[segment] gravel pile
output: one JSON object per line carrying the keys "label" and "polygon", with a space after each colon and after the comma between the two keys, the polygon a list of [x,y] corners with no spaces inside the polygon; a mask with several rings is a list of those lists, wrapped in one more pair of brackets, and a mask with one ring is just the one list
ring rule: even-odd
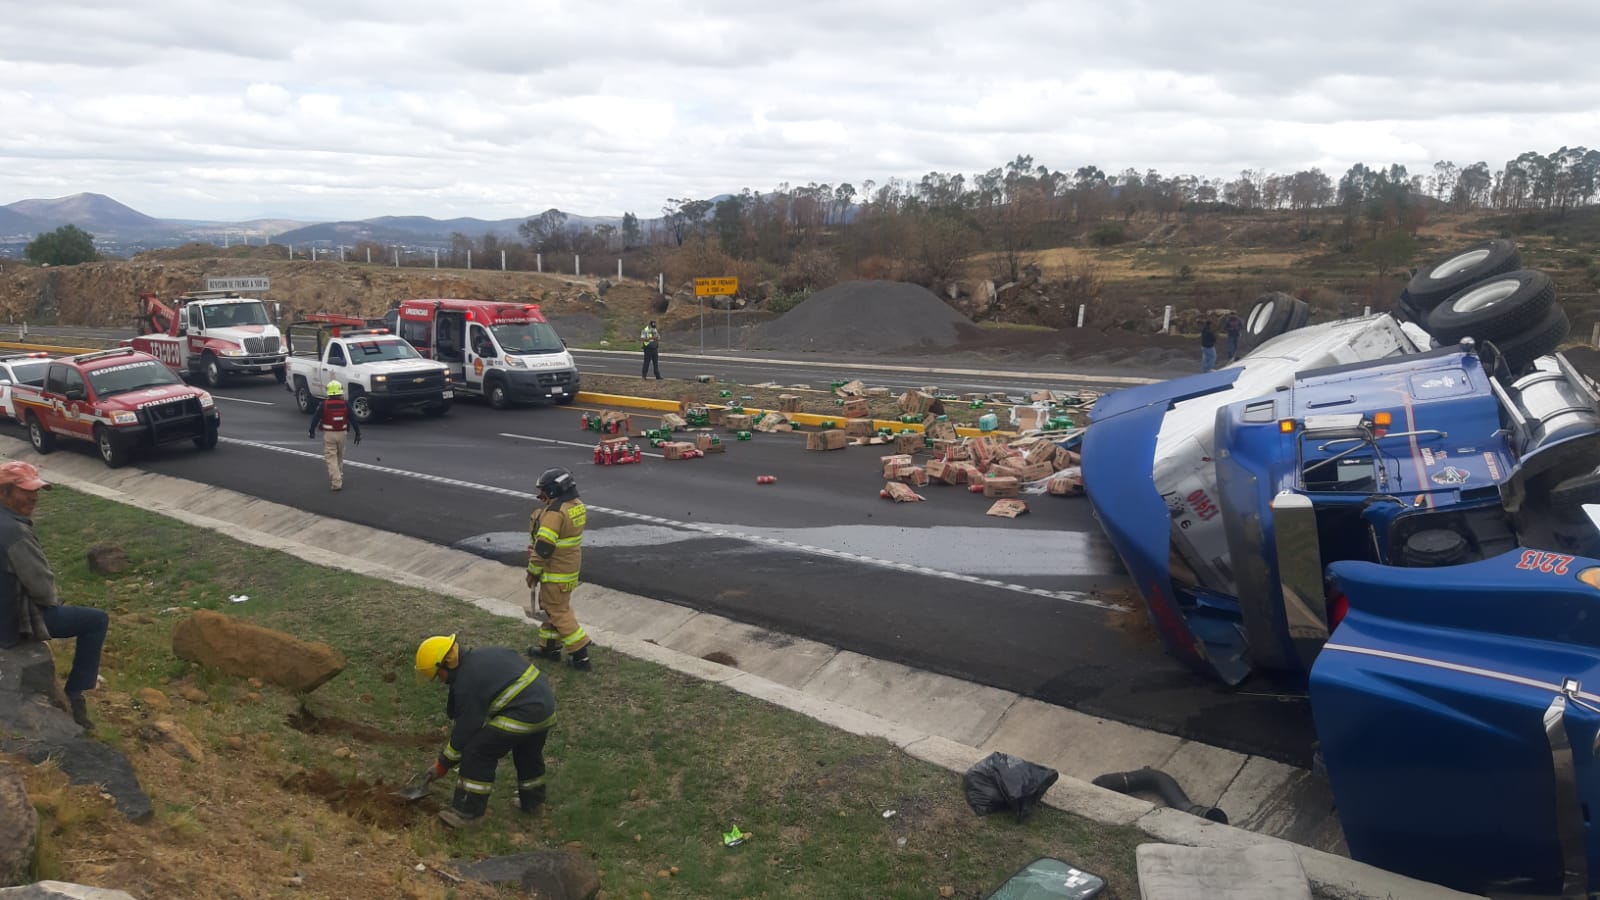
{"label": "gravel pile", "polygon": [[926,288],[911,284],[887,281],[854,281],[842,283],[816,293],[779,318],[756,329],[746,345],[753,349],[796,350],[907,350],[955,346],[963,328],[973,328],[973,323]]}

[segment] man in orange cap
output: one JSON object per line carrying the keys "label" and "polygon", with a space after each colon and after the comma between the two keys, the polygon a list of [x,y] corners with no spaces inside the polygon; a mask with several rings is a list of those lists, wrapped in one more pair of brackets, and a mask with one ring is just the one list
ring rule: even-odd
{"label": "man in orange cap", "polygon": [[108,627],[107,613],[95,608],[64,605],[57,594],[54,575],[33,530],[31,516],[37,504],[39,491],[50,486],[40,478],[37,467],[24,461],[14,460],[0,464],[0,577],[0,649],[12,647],[24,641],[47,641],[53,638],[76,638],[74,659],[65,687],[74,720],[87,731],[93,729],[83,693],[97,685],[101,653]]}

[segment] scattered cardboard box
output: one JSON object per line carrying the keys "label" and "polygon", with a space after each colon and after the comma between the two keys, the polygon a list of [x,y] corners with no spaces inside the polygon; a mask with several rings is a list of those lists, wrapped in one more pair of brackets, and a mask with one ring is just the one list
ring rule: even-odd
{"label": "scattered cardboard box", "polygon": [[894,436],[895,446],[898,453],[907,454],[914,454],[926,447],[922,433],[911,432],[909,433],[899,433]]}
{"label": "scattered cardboard box", "polygon": [[1055,471],[1050,462],[1028,463],[1019,458],[1004,460],[995,466],[995,471],[1008,476],[1016,478],[1020,483],[1030,483],[1049,478]]}
{"label": "scattered cardboard box", "polygon": [[687,420],[681,415],[674,413],[664,413],[662,416],[662,427],[672,431],[681,430],[687,428]]}
{"label": "scattered cardboard box", "polygon": [[1056,445],[1052,460],[1052,467],[1059,471],[1070,467],[1079,465],[1081,457],[1078,452]]}
{"label": "scattered cardboard box", "polygon": [[923,496],[915,492],[908,485],[896,482],[888,482],[880,493],[880,496],[900,502],[916,502],[926,500]]}
{"label": "scattered cardboard box", "polygon": [[875,433],[872,418],[851,418],[847,420],[845,430],[848,435],[855,437],[870,437]]}
{"label": "scattered cardboard box", "polygon": [[700,433],[695,435],[694,446],[703,453],[726,453],[726,445],[714,436],[708,433]]}
{"label": "scattered cardboard box", "polygon": [[793,431],[792,423],[781,412],[767,411],[754,425],[755,430],[767,433]]}
{"label": "scattered cardboard box", "polygon": [[727,431],[732,432],[752,430],[752,416],[748,414],[737,414],[729,413],[724,416],[724,423]]}
{"label": "scattered cardboard box", "polygon": [[928,484],[929,480],[926,470],[922,466],[911,465],[898,467],[895,480],[915,486],[924,486]]}
{"label": "scattered cardboard box", "polygon": [[892,395],[890,389],[880,387],[878,388],[868,388],[865,393],[868,398],[886,398]]}
{"label": "scattered cardboard box", "polygon": [[842,430],[832,429],[806,433],[806,449],[821,451],[843,449],[849,444],[849,436]]}
{"label": "scattered cardboard box", "polygon": [[955,441],[960,439],[954,424],[946,420],[937,420],[925,426],[925,434],[933,439],[936,443],[940,441]]}
{"label": "scattered cardboard box", "polygon": [[790,394],[781,394],[778,398],[780,411],[786,413],[794,413],[799,411],[800,396]]}
{"label": "scattered cardboard box", "polygon": [[855,398],[846,401],[842,408],[842,414],[846,419],[855,418],[864,418],[870,415],[869,402],[863,398]]}
{"label": "scattered cardboard box", "polygon": [[996,498],[1012,498],[1020,495],[1020,482],[1016,477],[1008,476],[986,476],[984,480],[983,492],[985,497]]}
{"label": "scattered cardboard box", "polygon": [[942,459],[934,459],[925,464],[925,472],[929,481],[937,483],[950,484],[946,474],[950,464]]}
{"label": "scattered cardboard box", "polygon": [[609,410],[601,411],[600,418],[602,432],[616,434],[630,434],[632,430],[630,414]]}
{"label": "scattered cardboard box", "polygon": [[1002,499],[996,501],[985,514],[992,516],[1014,518],[1029,511],[1025,501],[1018,499]]}
{"label": "scattered cardboard box", "polygon": [[1019,431],[1042,430],[1046,428],[1051,417],[1052,409],[1048,404],[1037,404],[1026,406],[1013,406],[1010,419],[1012,425]]}
{"label": "scattered cardboard box", "polygon": [[891,480],[895,478],[898,470],[901,466],[909,466],[914,464],[911,455],[896,454],[879,457],[882,465],[883,477]]}
{"label": "scattered cardboard box", "polygon": [[1075,496],[1082,495],[1085,491],[1081,475],[1081,469],[1077,467],[1069,467],[1061,470],[1051,477],[1047,483],[1047,493],[1058,496]]}
{"label": "scattered cardboard box", "polygon": [[703,455],[693,442],[682,441],[673,441],[663,443],[660,448],[665,459],[671,460],[696,458]]}
{"label": "scattered cardboard box", "polygon": [[864,383],[859,380],[852,380],[836,388],[834,392],[837,396],[847,398],[864,396],[866,389]]}

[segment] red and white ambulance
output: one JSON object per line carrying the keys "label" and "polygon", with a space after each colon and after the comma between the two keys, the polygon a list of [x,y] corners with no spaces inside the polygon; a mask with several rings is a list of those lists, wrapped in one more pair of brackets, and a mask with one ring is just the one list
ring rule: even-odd
{"label": "red and white ambulance", "polygon": [[580,388],[580,378],[574,359],[553,326],[545,319],[537,305],[470,299],[412,299],[401,302],[395,311],[397,333],[426,357],[446,363],[452,370],[455,392],[484,396],[495,409],[504,409],[518,403],[572,403]]}

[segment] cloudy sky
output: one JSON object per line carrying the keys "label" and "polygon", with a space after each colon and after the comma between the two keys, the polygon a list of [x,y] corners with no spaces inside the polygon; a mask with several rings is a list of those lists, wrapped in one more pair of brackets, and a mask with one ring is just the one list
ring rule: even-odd
{"label": "cloudy sky", "polygon": [[554,206],[575,214],[656,216],[665,200],[795,184],[916,178],[929,171],[979,173],[1024,153],[1057,171],[1085,166],[1233,178],[1244,168],[1286,173],[1316,165],[1336,179],[1355,161],[1427,172],[1438,159],[1496,168],[1523,151],[1600,145],[1600,5],[1592,0],[1344,0],[1337,2],[994,0],[634,0],[468,3],[409,0],[122,0],[0,0],[0,203],[97,191],[157,217],[238,220],[262,215],[351,220],[381,215],[520,217]]}

